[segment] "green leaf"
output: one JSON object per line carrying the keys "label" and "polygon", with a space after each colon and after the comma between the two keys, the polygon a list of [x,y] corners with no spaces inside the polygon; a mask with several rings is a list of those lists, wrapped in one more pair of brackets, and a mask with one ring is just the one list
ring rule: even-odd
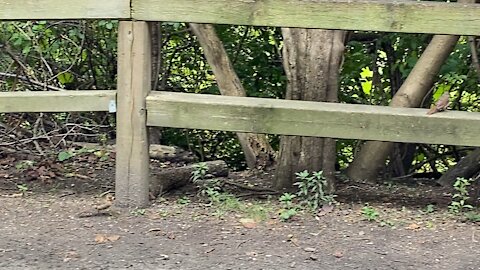
{"label": "green leaf", "polygon": [[67,151],[63,151],[59,153],[57,158],[59,162],[60,161],[64,161],[69,159],[75,155],[71,152]]}
{"label": "green leaf", "polygon": [[57,77],[60,83],[63,84],[72,83],[74,78],[72,73],[68,72],[66,72],[59,74]]}
{"label": "green leaf", "polygon": [[362,68],[362,72],[360,74],[361,78],[365,79],[368,78],[372,78],[373,76],[373,71],[370,70],[369,67],[364,67],[366,68]]}
{"label": "green leaf", "polygon": [[370,95],[371,93],[372,85],[372,81],[364,81],[366,82],[361,82],[362,90],[366,95]]}

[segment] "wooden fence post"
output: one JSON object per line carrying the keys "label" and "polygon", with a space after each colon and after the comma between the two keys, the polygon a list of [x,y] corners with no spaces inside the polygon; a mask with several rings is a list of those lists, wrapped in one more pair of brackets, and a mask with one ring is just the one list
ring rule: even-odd
{"label": "wooden fence post", "polygon": [[145,207],[148,203],[149,181],[149,149],[147,132],[145,99],[150,91],[151,66],[150,61],[151,50],[149,29],[147,23],[143,21],[120,21],[118,35],[118,67],[117,90],[117,127],[116,150],[116,183],[115,187],[116,199],[116,205],[123,207]]}

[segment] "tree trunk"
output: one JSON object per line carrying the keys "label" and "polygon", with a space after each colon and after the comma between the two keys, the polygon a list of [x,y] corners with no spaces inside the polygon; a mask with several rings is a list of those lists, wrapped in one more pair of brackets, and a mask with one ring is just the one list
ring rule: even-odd
{"label": "tree trunk", "polygon": [[[443,62],[445,61],[458,41],[459,36],[441,35],[435,35],[413,69],[399,90],[392,99],[390,106],[397,107],[419,107],[423,99],[432,87]],[[361,181],[365,180],[375,182],[380,171],[385,167],[385,163],[395,144],[394,142],[368,141],[361,148],[360,152],[358,152],[354,160],[350,165],[347,171],[347,175],[354,180]]]}
{"label": "tree trunk", "polygon": [[[343,57],[346,31],[310,29],[283,28],[282,33],[284,41],[283,54],[284,66],[288,81],[286,98],[294,100],[323,101],[337,102],[339,70]],[[277,165],[276,189],[291,188],[295,180],[295,173],[305,170],[310,172],[322,170],[328,182],[328,193],[334,190],[335,176],[334,178],[336,155],[336,140],[329,138],[322,138],[291,136],[282,136],[280,142],[280,152]]]}
{"label": "tree trunk", "polygon": [[[393,97],[390,106],[397,107],[419,107],[422,101],[432,87],[435,79],[441,67],[455,46],[459,38],[458,36],[446,35],[435,35],[399,90]],[[365,180],[373,182],[376,182],[379,173],[385,166],[386,160],[393,150],[395,143],[391,142],[369,141],[364,144],[347,170],[347,175],[353,180],[361,181]],[[466,3],[475,3],[475,0],[460,0],[457,2]]]}
{"label": "tree trunk", "polygon": [[[199,40],[207,60],[213,71],[221,94],[228,96],[246,96],[246,93],[240,80],[237,75],[220,39],[218,37],[213,26],[209,24],[202,24],[190,23],[190,27]],[[274,160],[274,152],[269,143],[265,135],[248,133],[237,133],[237,136],[244,152],[248,168],[268,167],[272,165]]]}
{"label": "tree trunk", "polygon": [[[162,66],[163,61],[162,46],[162,39],[161,22],[148,22],[149,26],[151,35],[151,57],[152,67],[151,82],[152,90],[155,91],[160,90],[158,89],[159,81],[159,76],[163,67]],[[149,144],[160,144],[161,142],[162,127],[154,127],[152,126],[148,128]]]}
{"label": "tree trunk", "polygon": [[152,59],[152,73],[151,80],[152,90],[154,91],[158,90],[159,77],[162,71],[163,67],[163,58],[162,49],[163,35],[161,26],[161,22],[149,22],[149,26],[151,33],[152,53],[151,51]]}
{"label": "tree trunk", "polygon": [[446,172],[443,176],[438,179],[437,183],[443,186],[448,187],[452,187],[458,176],[459,177],[470,178],[480,171],[480,148],[476,148],[476,149],[463,158],[453,167]]}

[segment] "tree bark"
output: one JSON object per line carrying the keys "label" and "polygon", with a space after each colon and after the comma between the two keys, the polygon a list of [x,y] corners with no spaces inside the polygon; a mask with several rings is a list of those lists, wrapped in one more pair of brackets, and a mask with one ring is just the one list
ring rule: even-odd
{"label": "tree bark", "polygon": [[[195,162],[197,159],[193,153],[176,146],[171,146],[155,144],[149,144],[149,157],[153,159],[164,161],[177,162]],[[72,142],[73,145],[80,146],[87,149],[106,149],[115,152],[115,145],[103,145],[96,143],[76,142]]]}
{"label": "tree bark", "polygon": [[[214,73],[217,84],[222,95],[231,96],[246,96],[246,92],[240,80],[237,75],[220,39],[218,37],[213,26],[209,24],[202,24],[190,23],[190,27],[198,39],[202,47],[205,56]],[[272,165],[274,161],[275,154],[268,141],[266,136],[261,134],[243,133],[236,133],[245,156],[247,165],[250,168],[268,167]]]}
{"label": "tree bark", "polygon": [[[158,89],[159,81],[159,76],[163,67],[162,66],[163,61],[162,46],[162,39],[161,22],[149,22],[148,24],[150,29],[151,37],[151,59],[152,67],[151,82],[152,90],[155,91],[160,90]],[[149,144],[160,144],[161,142],[162,127],[154,127],[152,126],[148,128]]]}
{"label": "tree bark", "polygon": [[[161,194],[170,190],[181,187],[191,182],[191,174],[195,169],[194,164],[182,167],[164,169],[157,171],[152,172],[152,175],[150,181],[150,194],[156,197]],[[208,167],[208,173],[215,177],[224,177],[228,176],[229,170],[227,165],[224,161],[220,160],[212,161],[205,162]]]}
{"label": "tree bark", "polygon": [[197,160],[195,155],[193,153],[184,150],[179,147],[175,146],[169,146],[163,145],[151,144],[149,148],[149,154],[150,158],[164,161],[177,162],[193,162]]}
{"label": "tree bark", "polygon": [[[390,106],[397,107],[419,107],[422,101],[432,87],[435,79],[441,67],[455,46],[459,38],[458,36],[448,35],[435,35],[399,90],[393,97]],[[353,180],[361,181],[365,180],[373,182],[376,182],[379,173],[385,166],[386,160],[393,150],[395,143],[391,142],[369,141],[364,144],[347,170],[347,175]],[[460,0],[457,2],[466,3],[475,3],[476,0]]]}
{"label": "tree bark", "polygon": [[[337,102],[339,71],[343,57],[346,31],[310,29],[283,28],[282,33],[284,41],[283,54],[283,62],[288,81],[286,98],[294,100],[323,101]],[[336,140],[329,138],[322,138],[291,136],[282,136],[280,142],[280,150],[276,174],[276,189],[291,188],[295,180],[295,173],[305,170],[310,172],[322,170],[328,182],[327,192],[333,192],[335,180]]]}
{"label": "tree bark", "polygon": [[[432,87],[443,62],[447,59],[457,42],[459,37],[447,35],[435,35],[413,69],[399,90],[392,99],[390,106],[395,107],[419,107],[423,99]],[[385,163],[395,144],[394,142],[366,141],[347,170],[347,175],[353,180],[361,181],[365,180],[375,182],[380,171],[385,167]]]}
{"label": "tree bark", "polygon": [[459,161],[455,166],[448,170],[445,174],[440,177],[437,181],[440,185],[447,187],[452,187],[454,183],[458,177],[470,178],[480,171],[480,148],[476,148],[476,149],[466,156]]}

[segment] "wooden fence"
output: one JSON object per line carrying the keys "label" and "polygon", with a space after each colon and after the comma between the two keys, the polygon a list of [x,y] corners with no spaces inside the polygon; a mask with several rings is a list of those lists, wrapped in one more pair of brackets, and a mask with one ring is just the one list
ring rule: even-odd
{"label": "wooden fence", "polygon": [[168,21],[294,27],[415,33],[453,34],[458,35],[480,35],[480,4],[449,3],[418,1],[354,1],[274,0],[88,0],[78,1],[58,0],[0,0],[0,20],[47,19],[120,19],[118,42],[118,76],[117,91],[95,91],[89,90],[46,92],[0,92],[0,112],[117,111],[116,202],[125,206],[145,206],[148,202],[149,165],[147,126],[157,126],[296,135],[440,144],[480,146],[480,113],[450,111],[449,113],[427,116],[425,109],[394,108],[390,107],[313,102],[171,93],[166,92],[150,93],[150,35],[146,21]]}

